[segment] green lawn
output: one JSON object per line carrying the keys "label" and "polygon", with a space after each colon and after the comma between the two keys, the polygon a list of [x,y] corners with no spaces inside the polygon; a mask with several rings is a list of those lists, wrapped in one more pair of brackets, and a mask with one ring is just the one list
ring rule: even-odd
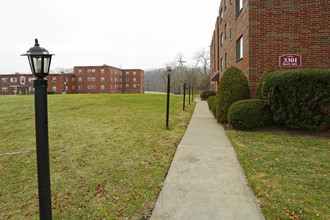
{"label": "green lawn", "polygon": [[[170,119],[170,130],[165,130],[166,102],[166,95],[121,95],[48,95],[49,137],[53,219],[118,219],[126,218],[139,219],[149,215],[157,198],[177,147],[183,135],[192,115],[194,104],[187,105],[186,112],[182,112],[182,96],[171,96]],[[36,165],[36,156],[34,152],[29,154],[5,155],[0,157],[0,219],[38,219],[38,195]],[[15,152],[35,151],[34,96],[0,96],[0,154]]]}
{"label": "green lawn", "polygon": [[330,195],[329,160],[330,141],[329,139],[295,136],[281,135],[264,132],[254,132],[227,130],[226,132],[236,150],[237,155],[247,177],[249,184],[257,198],[266,219],[330,219]]}

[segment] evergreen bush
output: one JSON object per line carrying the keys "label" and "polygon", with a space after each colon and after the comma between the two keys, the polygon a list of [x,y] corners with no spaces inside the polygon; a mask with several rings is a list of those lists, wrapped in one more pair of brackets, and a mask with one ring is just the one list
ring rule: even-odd
{"label": "evergreen bush", "polygon": [[214,96],[216,95],[216,92],[211,90],[209,92],[208,90],[206,91],[201,92],[200,97],[202,100],[206,100],[209,98],[207,97]]}
{"label": "evergreen bush", "polygon": [[271,114],[266,111],[263,100],[259,99],[249,99],[247,100],[243,100],[236,102],[229,108],[228,115],[228,121],[231,126],[237,129],[247,129],[264,127],[265,126],[271,124],[272,120]]}
{"label": "evergreen bush", "polygon": [[216,115],[216,96],[209,96],[207,100],[209,108],[212,112],[215,117]]}
{"label": "evergreen bush", "polygon": [[269,74],[270,73],[276,71],[276,69],[272,67],[268,69],[260,76],[259,81],[256,87],[256,91],[255,98],[258,99],[262,99],[261,90],[262,85],[265,79]]}
{"label": "evergreen bush", "polygon": [[269,74],[262,86],[262,96],[273,115],[273,119],[278,125],[290,128],[313,130],[324,129],[328,129],[330,122],[329,110],[330,104],[330,69],[318,69],[298,70],[293,70],[273,72]]}
{"label": "evergreen bush", "polygon": [[239,100],[250,99],[250,91],[248,81],[246,77],[241,70],[237,68],[232,66],[227,69],[224,73],[220,80],[218,89],[217,94],[216,117],[218,122],[227,122],[227,116],[228,110],[232,104]]}

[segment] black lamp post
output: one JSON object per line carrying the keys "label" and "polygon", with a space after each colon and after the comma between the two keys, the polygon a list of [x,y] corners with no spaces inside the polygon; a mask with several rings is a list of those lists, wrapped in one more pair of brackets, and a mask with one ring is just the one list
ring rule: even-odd
{"label": "black lamp post", "polygon": [[184,89],[183,103],[183,111],[185,111],[185,102],[186,88],[186,80],[184,80],[184,87],[183,91]]}
{"label": "black lamp post", "polygon": [[168,127],[169,121],[169,109],[170,93],[170,79],[171,71],[172,71],[170,67],[168,67],[167,72],[168,76],[167,74],[168,81],[167,86],[168,84],[167,89],[167,106],[166,121],[166,129],[170,128]]}
{"label": "black lamp post", "polygon": [[53,54],[49,54],[49,52],[43,48],[39,46],[38,41],[39,40],[35,39],[35,45],[28,50],[26,54],[22,54],[22,56],[28,56],[28,58],[33,75],[38,78],[34,80],[35,96],[35,114],[36,136],[37,159],[38,179],[39,201],[39,215],[41,220],[52,219],[51,202],[50,172],[49,163],[49,154],[48,131],[47,99],[47,80],[43,78],[49,74],[51,59]]}
{"label": "black lamp post", "polygon": [[194,88],[192,84],[192,100],[194,103],[194,97],[193,99],[194,92],[193,88]]}
{"label": "black lamp post", "polygon": [[189,94],[189,106],[190,104],[190,99],[191,95],[190,97],[191,89],[191,83],[189,82],[188,90]]}

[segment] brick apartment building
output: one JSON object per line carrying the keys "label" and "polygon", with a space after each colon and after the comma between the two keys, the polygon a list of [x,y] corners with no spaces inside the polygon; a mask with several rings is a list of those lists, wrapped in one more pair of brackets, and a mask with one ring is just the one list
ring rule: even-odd
{"label": "brick apartment building", "polygon": [[[54,91],[55,94],[88,94],[111,93],[144,93],[144,71],[139,69],[121,69],[105,65],[101,66],[94,66],[74,67],[74,73],[49,74],[46,78],[48,81],[48,91]],[[34,77],[32,75],[15,73],[17,74],[10,74],[0,75],[0,95],[16,95],[33,94],[34,92],[33,83]]]}
{"label": "brick apartment building", "polygon": [[[219,80],[226,69],[231,66],[241,69],[248,79],[252,94],[254,94],[257,83],[261,74],[272,66],[278,70],[317,68],[330,68],[330,21],[329,16],[330,6],[330,2],[325,0],[292,0],[288,1],[278,0],[259,1],[255,0],[221,0],[219,11],[219,15],[217,18],[210,48],[211,68],[211,85],[213,90],[217,90]],[[298,57],[299,61],[288,65],[283,65],[280,56],[287,57]]]}

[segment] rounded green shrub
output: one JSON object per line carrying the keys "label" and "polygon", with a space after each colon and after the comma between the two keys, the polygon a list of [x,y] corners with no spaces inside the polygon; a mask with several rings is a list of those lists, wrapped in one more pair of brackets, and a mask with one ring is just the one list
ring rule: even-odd
{"label": "rounded green shrub", "polygon": [[265,109],[263,100],[259,99],[249,99],[247,100],[243,100],[236,102],[229,108],[228,115],[228,121],[230,125],[234,128],[239,129],[247,129],[264,127],[265,126],[271,124],[271,114],[267,113],[266,109]]}
{"label": "rounded green shrub", "polygon": [[200,97],[202,100],[207,100],[208,98],[208,97],[212,96],[216,96],[216,92],[211,90],[209,91],[205,91],[201,92]]}
{"label": "rounded green shrub", "polygon": [[215,117],[216,115],[216,96],[209,96],[207,100],[209,108],[212,112]]}
{"label": "rounded green shrub", "polygon": [[250,99],[250,91],[248,81],[246,77],[241,70],[237,68],[232,66],[227,69],[224,73],[220,80],[218,89],[217,94],[216,117],[218,122],[227,122],[227,116],[228,110],[232,104],[239,100]]}
{"label": "rounded green shrub", "polygon": [[256,99],[262,99],[261,90],[262,85],[264,82],[266,77],[272,72],[276,71],[276,69],[272,67],[268,69],[260,76],[259,81],[256,87],[256,93],[255,95]]}
{"label": "rounded green shrub", "polygon": [[328,129],[330,124],[329,108],[330,106],[330,69],[314,69],[304,70],[296,69],[298,70],[279,71],[273,72],[269,74],[262,86],[262,96],[273,115],[273,119],[278,125],[297,129],[311,130]]}

